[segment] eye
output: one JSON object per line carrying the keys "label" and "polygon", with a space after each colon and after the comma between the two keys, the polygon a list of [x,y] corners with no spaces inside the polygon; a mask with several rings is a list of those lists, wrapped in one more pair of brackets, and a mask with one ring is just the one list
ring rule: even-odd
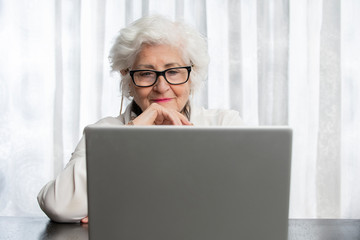
{"label": "eye", "polygon": [[149,71],[143,71],[139,73],[140,77],[150,77],[154,76],[154,73]]}
{"label": "eye", "polygon": [[171,75],[175,75],[179,73],[179,71],[174,69],[167,71],[167,74]]}

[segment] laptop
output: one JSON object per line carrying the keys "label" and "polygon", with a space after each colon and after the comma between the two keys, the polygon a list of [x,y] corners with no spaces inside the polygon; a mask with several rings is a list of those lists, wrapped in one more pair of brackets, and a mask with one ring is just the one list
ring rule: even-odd
{"label": "laptop", "polygon": [[109,127],[93,127],[85,128],[86,140],[86,150],[88,194],[89,234],[90,239],[205,240],[258,240],[262,239],[273,240],[287,240],[292,132],[290,128],[272,128],[264,127],[256,128],[234,127],[187,127],[162,126],[140,127],[129,126]]}

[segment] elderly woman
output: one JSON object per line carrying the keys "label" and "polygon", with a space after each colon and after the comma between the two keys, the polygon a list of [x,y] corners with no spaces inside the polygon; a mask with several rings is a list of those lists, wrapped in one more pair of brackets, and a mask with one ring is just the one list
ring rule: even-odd
{"label": "elderly woman", "polygon": [[[209,60],[206,41],[197,31],[180,22],[173,22],[161,16],[152,16],[139,19],[128,27],[121,30],[110,52],[112,70],[121,73],[121,87],[123,96],[132,100],[125,112],[116,118],[110,117],[100,120],[96,125],[197,125],[206,126],[241,125],[242,121],[238,113],[230,110],[208,110],[191,105],[190,98],[200,88],[206,77]],[[87,222],[87,200],[85,146],[84,136],[80,141],[66,167],[55,179],[44,186],[38,196],[38,201],[42,210],[53,220],[59,222]]]}

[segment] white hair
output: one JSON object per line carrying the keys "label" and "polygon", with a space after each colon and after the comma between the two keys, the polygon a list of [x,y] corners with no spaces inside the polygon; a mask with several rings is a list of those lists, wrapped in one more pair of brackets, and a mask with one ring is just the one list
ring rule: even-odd
{"label": "white hair", "polygon": [[[192,94],[201,88],[207,76],[209,60],[206,39],[196,30],[182,22],[174,22],[165,17],[156,15],[143,17],[134,22],[129,26],[121,30],[114,43],[110,51],[109,59],[111,64],[111,70],[117,72],[124,71],[128,71],[134,63],[137,55],[141,50],[143,44],[148,44],[152,45],[165,44],[178,48],[182,55],[184,62],[193,66],[191,73],[191,83],[190,88]],[[122,79],[120,84],[122,95],[128,98],[130,97],[130,88],[131,78],[128,73],[125,75],[120,75]]]}

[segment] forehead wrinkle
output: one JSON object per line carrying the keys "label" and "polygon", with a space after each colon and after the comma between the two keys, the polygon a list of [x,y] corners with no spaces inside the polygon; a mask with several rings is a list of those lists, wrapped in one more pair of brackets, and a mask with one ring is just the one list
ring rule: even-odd
{"label": "forehead wrinkle", "polygon": [[[154,65],[148,64],[139,64],[135,66],[135,69],[151,69],[156,70],[156,67]],[[162,66],[166,69],[167,68],[177,67],[179,67],[183,66],[179,63],[173,62],[172,63],[168,63]]]}
{"label": "forehead wrinkle", "polygon": [[148,69],[155,69],[155,67],[153,65],[149,64],[138,64],[140,65],[136,65],[135,68],[135,69],[139,69],[143,68]]}
{"label": "forehead wrinkle", "polygon": [[181,65],[181,64],[174,62],[176,63],[171,63],[165,64],[164,68],[165,67],[171,67],[169,68],[177,66],[180,67]]}

